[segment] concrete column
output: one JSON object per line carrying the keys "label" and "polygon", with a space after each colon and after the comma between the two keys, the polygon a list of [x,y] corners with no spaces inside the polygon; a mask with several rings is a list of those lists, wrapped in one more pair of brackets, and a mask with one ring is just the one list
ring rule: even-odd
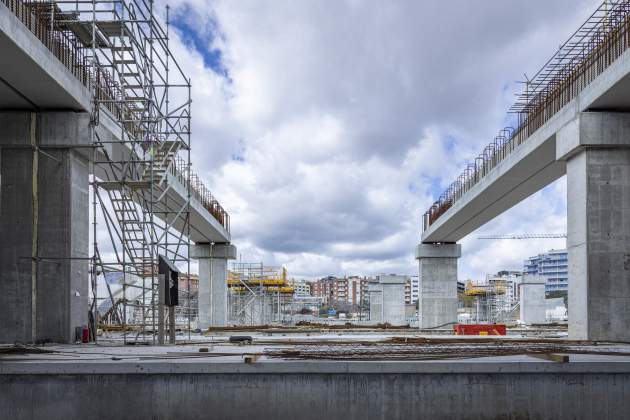
{"label": "concrete column", "polygon": [[88,193],[89,171],[89,149],[78,147],[90,143],[88,120],[87,115],[68,112],[53,112],[34,114],[26,112],[0,113],[0,157],[0,303],[0,342],[31,342],[35,333],[34,340],[48,340],[56,342],[74,342],[76,327],[87,325],[88,305],[89,200]]}
{"label": "concrete column", "polygon": [[198,310],[199,328],[203,329],[213,326],[226,326],[228,314],[227,301],[227,260],[236,258],[236,247],[229,244],[196,244],[192,249],[192,258],[199,260],[199,279]]}
{"label": "concrete column", "polygon": [[382,275],[378,277],[382,292],[382,320],[384,323],[388,323],[394,326],[406,325],[405,312],[405,285],[407,277],[403,276],[389,275]]}
{"label": "concrete column", "polygon": [[630,114],[620,113],[583,113],[557,133],[557,158],[567,160],[567,203],[569,279],[569,299],[568,312],[570,337],[576,339],[630,341]]}
{"label": "concrete column", "polygon": [[537,275],[525,275],[519,285],[520,291],[520,321],[525,324],[542,324],[546,322],[546,313],[545,290],[546,280]]}
{"label": "concrete column", "polygon": [[419,262],[419,322],[420,328],[432,328],[457,322],[457,261],[461,254],[461,244],[427,244],[423,243],[417,246],[416,258]]}
{"label": "concrete column", "polygon": [[383,312],[382,308],[383,304],[383,296],[382,285],[377,282],[372,282],[368,285],[369,301],[369,306],[370,322],[375,324],[383,322]]}

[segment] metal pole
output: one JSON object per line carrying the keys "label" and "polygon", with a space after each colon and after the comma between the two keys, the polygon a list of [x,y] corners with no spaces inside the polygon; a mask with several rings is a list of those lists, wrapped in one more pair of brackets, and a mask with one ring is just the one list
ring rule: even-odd
{"label": "metal pole", "polygon": [[175,307],[170,305],[168,309],[169,313],[169,343],[174,345],[175,343],[176,345],[176,336],[175,315]]}
{"label": "metal pole", "polygon": [[166,282],[165,275],[160,273],[158,276],[158,344],[163,346],[165,336],[164,313],[164,295]]}

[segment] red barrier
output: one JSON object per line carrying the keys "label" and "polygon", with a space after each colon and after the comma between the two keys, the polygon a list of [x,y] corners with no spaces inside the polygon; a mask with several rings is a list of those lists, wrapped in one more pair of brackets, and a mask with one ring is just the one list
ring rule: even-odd
{"label": "red barrier", "polygon": [[506,335],[506,326],[503,324],[454,324],[454,331],[455,335]]}

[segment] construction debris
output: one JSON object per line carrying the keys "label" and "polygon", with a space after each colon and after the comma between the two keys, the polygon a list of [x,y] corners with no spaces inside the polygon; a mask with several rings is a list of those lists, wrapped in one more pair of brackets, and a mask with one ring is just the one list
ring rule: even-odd
{"label": "construction debris", "polygon": [[542,339],[526,340],[522,339],[512,340],[483,339],[479,338],[464,339],[393,338],[387,341],[375,342],[335,343],[320,343],[301,345],[277,349],[266,349],[264,355],[274,358],[311,360],[319,359],[330,360],[420,360],[461,359],[485,357],[527,355],[538,356],[554,362],[568,362],[564,355],[573,354],[586,354],[624,356],[630,356],[630,352],[627,348],[605,343],[601,344],[584,341],[558,340],[546,340]]}

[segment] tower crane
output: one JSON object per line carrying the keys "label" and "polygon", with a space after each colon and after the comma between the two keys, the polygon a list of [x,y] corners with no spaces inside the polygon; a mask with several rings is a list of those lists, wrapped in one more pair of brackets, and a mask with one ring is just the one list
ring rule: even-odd
{"label": "tower crane", "polygon": [[523,234],[501,235],[492,235],[480,236],[476,239],[482,239],[486,240],[491,239],[496,239],[500,240],[505,239],[558,239],[567,238],[567,233],[546,233],[538,234],[534,233],[532,234]]}

